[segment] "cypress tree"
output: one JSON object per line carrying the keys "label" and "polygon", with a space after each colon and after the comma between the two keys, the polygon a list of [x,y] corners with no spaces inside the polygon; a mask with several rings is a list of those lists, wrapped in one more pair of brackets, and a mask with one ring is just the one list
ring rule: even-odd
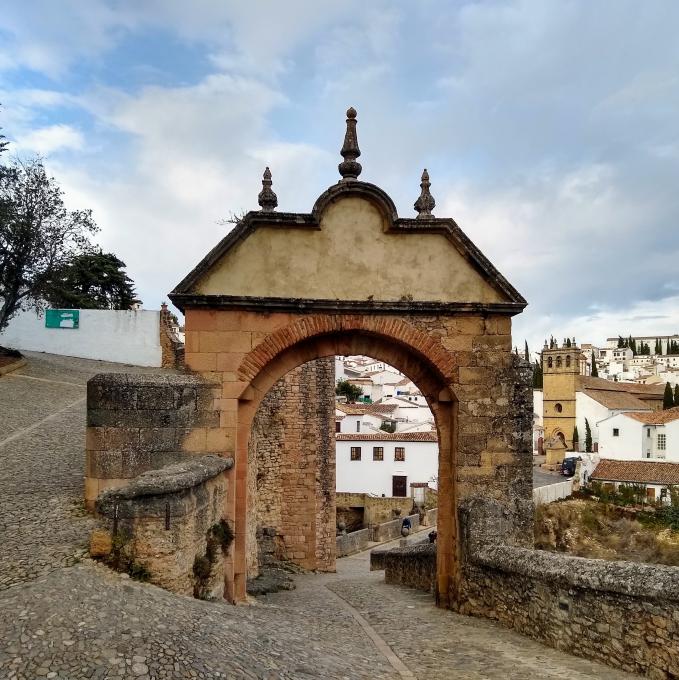
{"label": "cypress tree", "polygon": [[620,348],[626,347],[625,342],[622,337],[623,336],[619,336],[618,341],[617,347]]}
{"label": "cypress tree", "polygon": [[654,354],[658,355],[661,354],[661,349],[660,340],[657,338],[656,337],[655,343]]}
{"label": "cypress tree", "polygon": [[572,439],[573,445],[573,450],[575,451],[579,451],[579,437],[577,425],[574,426],[574,427]]}
{"label": "cypress tree", "polygon": [[598,371],[595,358],[594,356],[594,352],[592,350],[591,365],[591,376],[594,377],[598,377]]}
{"label": "cypress tree", "polygon": [[585,419],[585,426],[586,430],[585,435],[585,448],[586,452],[592,452],[592,436],[591,429],[589,424],[588,419]]}
{"label": "cypress tree", "polygon": [[668,381],[665,386],[663,398],[663,409],[668,409],[674,407],[674,398],[672,389]]}
{"label": "cypress tree", "polygon": [[525,360],[528,362],[530,361],[530,357],[529,350],[527,342],[527,340],[525,340],[524,355]]}
{"label": "cypress tree", "polygon": [[540,363],[536,360],[533,367],[533,387],[537,389],[542,389],[543,385],[543,372]]}
{"label": "cypress tree", "polygon": [[676,386],[675,384],[674,393],[674,407],[679,406],[679,384],[678,382]]}

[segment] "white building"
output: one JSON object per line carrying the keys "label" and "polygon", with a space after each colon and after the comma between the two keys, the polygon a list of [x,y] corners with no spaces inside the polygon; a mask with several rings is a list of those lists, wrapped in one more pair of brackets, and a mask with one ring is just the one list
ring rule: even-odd
{"label": "white building", "polygon": [[679,463],[651,460],[615,460],[602,458],[591,475],[591,480],[601,483],[606,488],[618,489],[622,485],[640,485],[644,487],[646,499],[650,502],[670,502],[670,488],[679,484]]}
{"label": "white building", "polygon": [[622,412],[598,422],[599,438],[598,452],[602,458],[625,460],[659,459],[679,463],[679,407],[651,412]]}
{"label": "white building", "polygon": [[389,434],[384,432],[373,434],[336,434],[336,492],[371,493],[380,496],[409,496],[411,483],[429,483],[433,488],[438,475],[438,445],[436,433],[431,431]]}

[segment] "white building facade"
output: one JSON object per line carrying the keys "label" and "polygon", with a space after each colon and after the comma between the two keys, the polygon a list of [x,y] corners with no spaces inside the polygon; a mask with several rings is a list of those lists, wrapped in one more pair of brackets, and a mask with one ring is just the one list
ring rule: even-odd
{"label": "white building facade", "polygon": [[427,483],[435,489],[438,475],[438,444],[435,432],[416,432],[390,435],[386,433],[374,434],[336,434],[336,492],[369,493],[379,496],[410,496],[410,483]]}

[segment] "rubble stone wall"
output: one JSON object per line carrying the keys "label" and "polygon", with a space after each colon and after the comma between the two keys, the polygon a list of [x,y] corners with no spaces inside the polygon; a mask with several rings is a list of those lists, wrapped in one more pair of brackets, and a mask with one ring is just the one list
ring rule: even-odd
{"label": "rubble stone wall", "polygon": [[[294,369],[275,383],[261,403],[253,422],[249,444],[247,553],[248,577],[256,576],[262,557],[270,554],[273,545],[276,559],[289,560],[305,568],[333,571],[335,563],[335,467],[334,418],[334,358],[325,358],[306,363]],[[263,539],[268,543],[265,549],[258,545]]]}
{"label": "rubble stone wall", "polygon": [[234,460],[212,455],[208,456],[186,456],[183,462],[144,473],[119,489],[111,489],[101,494],[95,503],[99,518],[111,537],[111,544],[124,551],[134,564],[145,568],[152,583],[179,594],[213,598],[222,598],[224,594],[224,564],[227,552],[219,545],[208,562],[209,570],[199,583],[194,567],[197,558],[204,558],[208,552],[207,546],[211,530],[221,522],[227,489],[227,480],[223,472],[232,467]]}

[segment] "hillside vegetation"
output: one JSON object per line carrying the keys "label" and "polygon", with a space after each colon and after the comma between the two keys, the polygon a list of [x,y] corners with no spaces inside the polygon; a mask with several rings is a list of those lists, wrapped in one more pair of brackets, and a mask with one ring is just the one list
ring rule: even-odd
{"label": "hillside vegetation", "polygon": [[539,506],[536,510],[535,523],[535,544],[538,549],[566,552],[583,557],[653,563],[679,566],[679,508],[671,506],[661,509],[652,508],[639,510],[590,499],[573,499]]}

